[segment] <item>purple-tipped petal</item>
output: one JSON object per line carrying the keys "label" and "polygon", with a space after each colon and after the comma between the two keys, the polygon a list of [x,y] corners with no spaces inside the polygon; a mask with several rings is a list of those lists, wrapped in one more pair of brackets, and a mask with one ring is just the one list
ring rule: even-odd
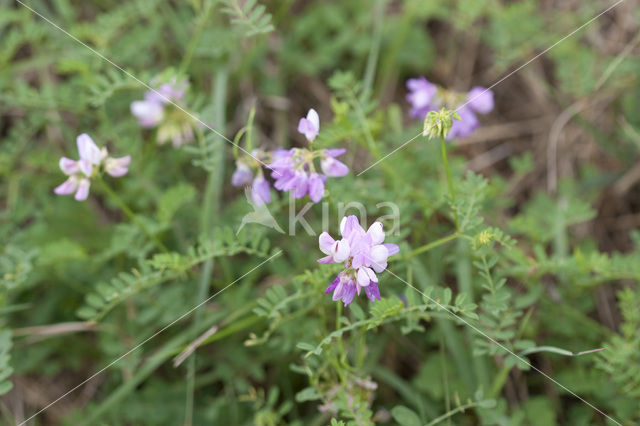
{"label": "purple-tipped petal", "polygon": [[327,156],[322,158],[321,163],[321,168],[324,174],[331,177],[340,177],[344,176],[349,173],[349,168],[345,164],[331,156]]}
{"label": "purple-tipped petal", "polygon": [[85,160],[89,161],[92,165],[98,165],[101,163],[102,157],[101,151],[89,135],[83,133],[77,137],[77,145],[79,154],[81,160]]}
{"label": "purple-tipped petal", "polygon": [[261,176],[259,176],[254,179],[252,186],[252,200],[255,205],[258,206],[271,202],[270,186],[268,181]]}
{"label": "purple-tipped petal", "polygon": [[343,218],[340,224],[340,231],[343,238],[348,238],[353,231],[361,230],[362,229],[359,223],[358,219],[355,215],[351,215]]}
{"label": "purple-tipped petal", "polygon": [[329,255],[317,260],[318,263],[325,264],[331,264],[335,263],[334,258],[332,255]]}
{"label": "purple-tipped petal", "polygon": [[310,199],[315,203],[319,202],[323,198],[325,190],[324,182],[320,175],[313,173],[310,177],[308,181],[308,191]]}
{"label": "purple-tipped petal", "polygon": [[327,294],[333,291],[336,287],[340,281],[340,275],[338,275],[334,280],[327,288],[325,292],[325,294]]}
{"label": "purple-tipped petal", "polygon": [[76,190],[75,196],[74,198],[78,201],[83,201],[87,199],[89,193],[90,185],[90,181],[86,178],[82,178],[79,182],[77,192]]}
{"label": "purple-tipped petal", "polygon": [[388,252],[388,256],[391,256],[397,254],[399,251],[399,246],[395,244],[391,243],[384,243],[383,245],[387,248]]}
{"label": "purple-tipped petal", "polygon": [[457,138],[462,138],[467,136],[471,134],[480,124],[475,114],[472,109],[467,106],[460,108],[457,111],[460,116],[461,120],[453,120],[453,123],[449,133],[445,139],[450,140]]}
{"label": "purple-tipped petal", "polygon": [[68,195],[75,192],[78,187],[78,181],[75,176],[71,176],[65,181],[54,189],[54,193],[58,195]]}
{"label": "purple-tipped petal", "polygon": [[415,79],[409,79],[407,82],[407,87],[410,92],[406,97],[407,101],[411,104],[410,114],[412,117],[424,119],[427,113],[431,110],[437,109],[438,103],[435,98],[437,93],[437,86],[431,83],[423,77]]}
{"label": "purple-tipped petal", "polygon": [[332,149],[327,149],[323,150],[323,154],[326,156],[333,157],[337,157],[342,155],[346,152],[346,148],[330,148]]}
{"label": "purple-tipped petal", "polygon": [[253,174],[249,166],[241,162],[236,162],[236,169],[232,176],[231,182],[233,186],[240,186],[247,185],[253,178]]}
{"label": "purple-tipped petal", "polygon": [[342,295],[342,302],[343,302],[345,307],[346,307],[353,301],[356,291],[356,287],[355,283],[351,282],[347,285],[345,285],[345,289]]}
{"label": "purple-tipped petal", "polygon": [[365,293],[369,299],[370,301],[374,302],[381,299],[378,284],[373,282],[368,285],[370,286],[365,287]]}
{"label": "purple-tipped petal", "polygon": [[488,89],[482,87],[476,86],[471,89],[468,93],[467,98],[468,106],[476,112],[482,114],[486,114],[492,111],[494,107],[494,95],[492,91]]}

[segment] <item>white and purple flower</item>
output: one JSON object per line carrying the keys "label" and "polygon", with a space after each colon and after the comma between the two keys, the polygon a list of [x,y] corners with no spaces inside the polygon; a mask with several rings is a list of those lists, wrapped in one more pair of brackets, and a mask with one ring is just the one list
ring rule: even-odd
{"label": "white and purple flower", "polygon": [[456,111],[460,116],[461,120],[454,120],[452,127],[445,139],[449,140],[468,136],[481,125],[476,114],[486,114],[492,111],[494,107],[494,96],[492,91],[478,86],[474,87],[466,94],[447,90],[440,88],[423,77],[415,79],[409,79],[406,84],[409,91],[406,97],[411,106],[409,114],[413,117],[424,120],[428,112],[437,110],[443,107]]}
{"label": "white and purple flower", "polygon": [[193,140],[195,121],[191,116],[175,106],[183,103],[188,84],[188,80],[178,81],[175,77],[155,88],[146,92],[144,100],[131,102],[130,111],[138,120],[141,127],[150,129],[157,128],[157,142],[161,145],[169,141],[177,148]]}
{"label": "white and purple flower", "polygon": [[117,158],[109,156],[106,148],[100,149],[88,134],[82,134],[77,137],[77,145],[79,156],[79,160],[73,160],[63,156],[59,161],[59,166],[63,173],[68,176],[67,180],[54,189],[54,193],[58,195],[68,195],[75,193],[74,198],[78,201],[83,201],[87,199],[90,189],[91,179],[103,170],[110,175],[114,177],[121,177],[128,173],[128,168],[131,158],[130,156],[121,157]]}
{"label": "white and purple flower", "polygon": [[382,224],[378,222],[374,222],[367,231],[362,228],[356,216],[351,215],[342,219],[340,226],[342,240],[335,240],[325,231],[319,237],[319,248],[326,256],[318,260],[319,263],[328,264],[344,262],[345,268],[336,278],[326,290],[326,294],[333,292],[333,301],[341,300],[346,307],[351,303],[356,293],[360,294],[363,287],[368,298],[372,301],[379,300],[380,296],[377,274],[383,272],[387,267],[387,259],[398,252],[399,248],[396,244],[384,243],[385,235]]}

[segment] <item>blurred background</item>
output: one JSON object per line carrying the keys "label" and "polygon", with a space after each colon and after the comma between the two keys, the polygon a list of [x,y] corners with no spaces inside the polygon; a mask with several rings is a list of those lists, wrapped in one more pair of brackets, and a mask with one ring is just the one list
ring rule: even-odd
{"label": "blurred background", "polygon": [[[235,164],[232,147],[205,130],[209,158],[219,158],[220,163],[198,164],[199,150],[156,146],[153,132],[141,129],[129,111],[131,101],[143,98],[146,88],[78,42],[83,42],[147,84],[163,72],[186,77],[190,83],[186,107],[232,140],[255,107],[254,138],[264,149],[305,145],[295,126],[312,106],[320,113],[324,146],[347,147],[351,176],[331,187],[330,202],[359,199],[371,203],[391,199],[402,207],[404,251],[447,233],[441,186],[427,182],[423,196],[408,191],[438,176],[438,151],[419,140],[388,159],[388,166],[405,174],[392,183],[380,167],[355,178],[375,160],[358,135],[362,123],[351,121],[349,90],[355,91],[381,152],[388,153],[421,131],[423,123],[408,116],[406,79],[422,76],[447,89],[465,92],[474,86],[492,87],[496,106],[473,135],[451,143],[458,177],[470,170],[491,180],[481,217],[523,241],[520,255],[505,254],[502,273],[514,295],[531,298],[512,304],[520,313],[513,333],[536,343],[583,350],[606,346],[605,355],[533,358],[535,365],[627,426],[640,421],[639,255],[635,249],[640,237],[640,114],[640,11],[637,0],[624,0],[570,37],[562,39],[612,5],[612,0],[357,0],[353,1],[275,0],[246,1],[94,0],[0,0],[0,394],[2,424],[19,424],[196,304],[200,262],[160,255],[144,233],[98,189],[84,204],[51,192],[63,180],[57,158],[74,154],[76,135],[86,132],[116,155],[132,155],[130,173],[112,186],[142,221],[177,254],[197,245],[203,258],[214,259],[211,295],[281,248],[284,254],[200,311],[200,319],[181,322],[29,421],[29,425],[78,424],[330,424],[332,417],[355,423],[425,424],[463,405],[481,389],[497,403],[489,408],[479,404],[437,421],[443,424],[551,425],[556,424],[615,424],[533,372],[501,367],[503,354],[475,355],[463,327],[436,326],[437,320],[386,324],[398,311],[384,312],[368,340],[358,380],[335,380],[331,360],[304,355],[335,328],[336,305],[322,294],[330,274],[316,270],[317,239],[305,235],[294,239],[255,227],[234,235],[247,206],[243,193],[228,183]],[[434,281],[447,276],[455,293],[463,287],[456,252],[437,251],[420,260]],[[206,231],[198,227],[200,202],[212,169],[220,175],[219,202]],[[174,366],[171,360],[211,327],[196,357]],[[347,334],[355,351],[366,334],[354,331]],[[480,375],[475,358],[484,358],[491,367]],[[408,303],[399,282],[391,293]],[[400,271],[418,275],[418,266],[401,266]],[[214,245],[202,243],[205,234],[216,235]],[[58,25],[61,30],[32,13],[27,6]],[[287,213],[284,197],[274,209]],[[342,403],[330,400],[345,391]]]}

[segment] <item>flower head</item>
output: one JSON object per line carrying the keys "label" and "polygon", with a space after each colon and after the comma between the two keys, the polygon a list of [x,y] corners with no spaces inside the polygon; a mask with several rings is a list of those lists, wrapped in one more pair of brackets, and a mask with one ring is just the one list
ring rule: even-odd
{"label": "flower head", "polygon": [[337,277],[326,290],[327,294],[333,291],[333,301],[340,300],[347,306],[353,300],[355,293],[360,294],[363,287],[369,300],[374,301],[380,299],[377,274],[386,270],[388,258],[400,251],[396,244],[383,243],[385,236],[382,223],[374,222],[366,231],[361,226],[356,216],[351,215],[342,219],[340,226],[341,240],[335,240],[325,231],[319,237],[319,248],[326,256],[318,260],[319,263],[328,264],[344,262],[345,269],[339,273]]}
{"label": "flower head", "polygon": [[[253,150],[250,155],[237,159],[236,168],[231,179],[232,185],[239,186],[248,185],[253,179],[252,190],[252,200],[258,204],[268,203],[271,199],[269,182],[264,178],[262,166],[266,163],[274,181],[273,185],[276,190],[289,193],[297,199],[307,196],[315,203],[319,202],[324,196],[328,177],[341,177],[347,175],[350,168],[336,158],[345,153],[345,149],[339,148],[316,150],[309,148],[293,148],[289,149],[276,149],[271,151]],[[319,118],[317,113],[314,109],[310,109],[306,117],[299,120],[298,131],[306,136],[308,141],[312,142],[319,133]],[[318,171],[317,164],[316,159],[320,159],[320,166]]]}
{"label": "flower head", "polygon": [[100,149],[88,134],[82,134],[77,137],[77,145],[79,156],[79,160],[73,160],[66,157],[59,158],[59,166],[63,173],[68,176],[67,180],[54,189],[54,193],[58,195],[68,195],[75,193],[74,198],[79,201],[87,200],[89,192],[92,178],[104,171],[114,177],[121,177],[128,173],[128,167],[131,159],[130,156],[115,158],[109,156],[106,148]]}
{"label": "flower head", "polygon": [[[409,115],[425,120],[429,114],[442,108],[456,112],[461,120],[455,120],[447,127],[451,128],[446,135],[447,140],[468,136],[481,125],[476,114],[486,114],[492,111],[494,107],[493,91],[478,86],[474,87],[467,93],[452,91],[439,87],[425,79],[424,76],[416,79],[408,79],[407,84],[409,91],[406,97],[411,106]],[[427,129],[425,121],[425,133],[431,133],[432,128]]]}
{"label": "flower head", "polygon": [[157,128],[157,143],[162,145],[170,140],[175,148],[194,139],[194,128],[197,124],[193,117],[177,106],[183,103],[188,85],[188,80],[179,81],[174,77],[168,81],[146,92],[143,100],[132,102],[130,106],[131,112],[138,120],[141,127],[146,128]]}

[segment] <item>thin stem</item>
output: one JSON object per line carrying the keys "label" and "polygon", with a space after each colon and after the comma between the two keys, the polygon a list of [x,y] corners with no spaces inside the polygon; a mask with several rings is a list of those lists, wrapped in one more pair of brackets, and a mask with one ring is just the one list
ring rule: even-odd
{"label": "thin stem", "polygon": [[[219,149],[213,150],[212,167],[207,180],[200,215],[200,234],[209,237],[211,233],[212,221],[212,216],[218,212],[220,204],[222,182],[224,169],[224,150],[221,145]],[[215,127],[223,132],[226,119],[225,112],[226,87],[228,74],[225,66],[218,70],[215,78],[213,98],[214,96]],[[196,360],[196,351],[191,354],[187,367],[187,384],[185,418],[185,425],[190,426],[193,421]],[[204,263],[200,277],[196,299],[198,304],[205,299],[210,285],[214,264],[213,257]],[[203,312],[202,307],[196,310],[194,317],[193,330],[199,330]],[[202,132],[198,130],[198,137],[203,147],[205,142]],[[205,149],[202,153],[210,151]]]}
{"label": "thin stem", "polygon": [[480,404],[476,402],[471,402],[464,405],[462,405],[438,417],[427,424],[426,426],[432,426],[437,424],[444,420],[445,420],[460,412],[464,412],[467,409],[472,408]]}
{"label": "thin stem", "polygon": [[417,255],[428,251],[435,248],[448,242],[464,236],[457,232],[441,238],[414,250],[400,258],[403,259],[408,259]]}
{"label": "thin stem", "polygon": [[99,175],[95,178],[100,184],[103,190],[134,223],[149,237],[161,251],[166,252],[170,251],[166,247],[148,228],[116,193]]}
{"label": "thin stem", "polygon": [[188,67],[192,59],[194,53],[210,14],[213,9],[214,1],[208,1],[206,4],[205,9],[200,16],[194,33],[192,37],[189,42],[187,49],[179,68],[180,73],[184,73]]}
{"label": "thin stem", "polygon": [[363,83],[363,90],[365,94],[370,91],[374,81],[380,48],[382,35],[382,29],[384,18],[384,13],[386,0],[377,0],[374,7],[374,15],[373,28],[372,41],[364,76]]}
{"label": "thin stem", "polygon": [[[447,155],[445,140],[444,135],[441,138],[441,145],[442,157],[446,172],[449,190],[452,201],[455,205],[456,198],[455,197],[455,193],[452,179],[448,160]],[[454,208],[454,217],[455,221],[456,229],[458,229],[458,215],[456,210]]]}

